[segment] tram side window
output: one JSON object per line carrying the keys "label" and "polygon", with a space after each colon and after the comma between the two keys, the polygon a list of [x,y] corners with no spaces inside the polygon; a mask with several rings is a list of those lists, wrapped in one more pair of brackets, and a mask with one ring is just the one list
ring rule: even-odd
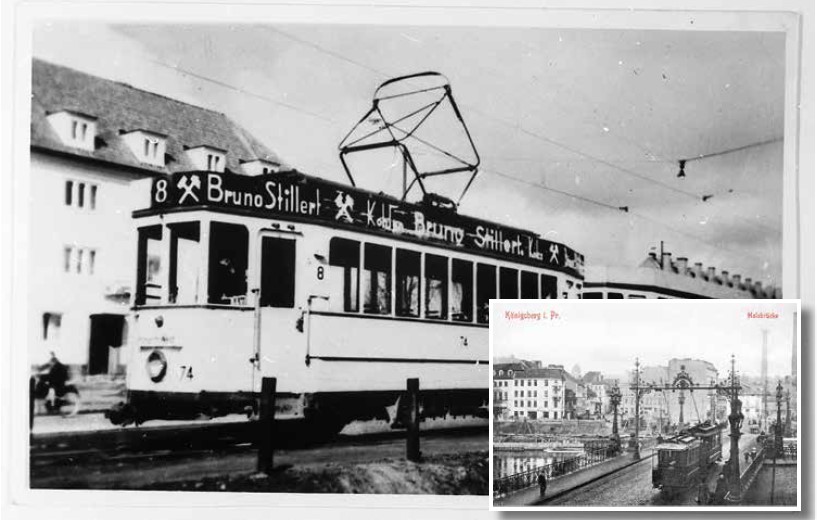
{"label": "tram side window", "polygon": [[521,274],[520,289],[521,299],[537,299],[539,294],[538,277],[536,273],[526,271],[522,271]]}
{"label": "tram side window", "polygon": [[158,304],[161,298],[162,278],[161,252],[162,236],[162,225],[151,226],[139,228],[138,235],[137,292],[136,290],[135,305],[141,305]]}
{"label": "tram side window", "polygon": [[607,295],[607,299],[624,299],[624,298],[622,293],[612,292],[608,292]]}
{"label": "tram side window", "polygon": [[543,274],[540,278],[540,298],[545,299],[556,299],[558,294],[557,287],[557,278],[553,276]]}
{"label": "tram side window", "polygon": [[[360,243],[356,241],[335,237],[330,240],[330,281],[331,285],[330,298],[330,306],[335,310],[341,310],[345,312],[359,312],[359,280],[360,258]],[[342,302],[341,308],[338,302]]]}
{"label": "tram side window", "polygon": [[587,292],[583,294],[583,299],[603,299],[603,296],[601,292]]}
{"label": "tram side window", "polygon": [[453,259],[452,264],[451,305],[452,318],[454,321],[471,322],[473,319],[473,263],[468,261]]}
{"label": "tram side window", "polygon": [[447,319],[447,304],[448,264],[448,259],[445,257],[427,254],[425,257],[425,314],[426,318],[437,319]]}
{"label": "tram side window", "polygon": [[396,312],[397,316],[410,317],[419,317],[420,293],[420,277],[421,255],[419,252],[398,249],[396,253]]}
{"label": "tram side window", "polygon": [[519,290],[518,285],[519,281],[518,270],[509,268],[502,267],[500,270],[500,298],[507,299],[517,299],[519,296]]}
{"label": "tram side window", "polygon": [[246,305],[248,256],[249,238],[248,230],[245,226],[212,221],[210,235],[209,262],[208,303],[215,304]]}
{"label": "tram side window", "polygon": [[496,287],[497,275],[495,266],[481,264],[477,264],[477,321],[480,323],[488,323],[489,319],[489,299],[496,299]]}
{"label": "tram side window", "polygon": [[182,304],[193,304],[197,302],[200,276],[201,253],[199,248],[200,234],[200,227],[198,222],[190,222],[169,225],[170,232],[169,303]]}
{"label": "tram side window", "polygon": [[391,310],[391,259],[392,251],[390,247],[366,243],[364,250],[364,271],[363,280],[364,312],[370,314],[390,314]]}

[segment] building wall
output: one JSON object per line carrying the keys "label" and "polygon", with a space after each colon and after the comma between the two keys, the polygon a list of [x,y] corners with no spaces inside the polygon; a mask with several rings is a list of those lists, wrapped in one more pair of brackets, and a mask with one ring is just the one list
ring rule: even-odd
{"label": "building wall", "polygon": [[[130,288],[135,274],[135,254],[136,244],[131,217],[131,212],[149,196],[149,192],[140,197],[133,190],[148,189],[144,183],[131,184],[138,177],[115,167],[103,167],[65,157],[31,152],[31,198],[28,202],[30,214],[29,338],[31,343],[28,350],[31,364],[41,364],[49,359],[49,352],[53,350],[63,363],[74,365],[88,365],[91,327],[90,316],[96,314],[127,315],[130,303],[128,299],[105,297],[121,288]],[[94,250],[93,273],[89,272],[89,262],[82,266],[82,273],[76,273],[74,260],[69,264],[70,272],[65,269],[65,247],[82,248],[85,252]],[[58,334],[50,334],[50,338],[44,339],[43,313],[61,314]],[[84,208],[76,207],[77,183],[86,184]],[[65,204],[66,180],[74,181],[73,205]],[[89,185],[97,185],[94,209],[90,207]],[[124,329],[123,342],[127,340]],[[49,332],[53,332],[53,321]]]}

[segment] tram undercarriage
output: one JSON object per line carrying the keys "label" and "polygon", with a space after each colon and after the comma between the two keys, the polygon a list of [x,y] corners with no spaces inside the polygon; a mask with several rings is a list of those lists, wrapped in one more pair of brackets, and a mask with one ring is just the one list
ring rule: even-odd
{"label": "tram undercarriage", "polygon": [[[354,421],[382,420],[395,429],[406,427],[407,405],[406,392],[401,390],[383,391],[321,392],[306,394],[280,393],[276,395],[276,420],[293,424],[297,423],[310,430],[321,433],[320,437],[330,437],[340,432],[344,426]],[[256,419],[260,395],[247,392],[209,392],[189,393],[142,391],[130,390],[126,402],[115,406],[106,413],[106,417],[114,424],[123,425],[134,423],[139,424],[149,420],[184,420],[220,417],[232,414],[244,414],[251,420]],[[434,389],[420,392],[420,410],[421,420],[429,419],[470,417],[488,418],[488,391],[484,389]]]}

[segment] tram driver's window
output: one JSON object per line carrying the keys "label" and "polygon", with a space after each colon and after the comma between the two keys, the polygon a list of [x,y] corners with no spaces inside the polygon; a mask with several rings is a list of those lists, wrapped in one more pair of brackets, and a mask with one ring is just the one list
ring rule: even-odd
{"label": "tram driver's window", "polygon": [[502,267],[500,270],[500,298],[507,299],[517,299],[519,296],[519,290],[518,286],[519,282],[518,270],[509,268]]}
{"label": "tram driver's window", "polygon": [[211,222],[209,254],[208,303],[228,305],[247,305],[247,277],[249,235],[246,226],[217,222]]}
{"label": "tram driver's window", "polygon": [[169,303],[182,304],[196,304],[199,298],[198,290],[201,273],[200,227],[198,222],[188,222],[168,225],[170,232]]}
{"label": "tram driver's window", "polygon": [[453,321],[471,322],[473,319],[473,263],[468,261],[453,259],[452,263],[451,305]]}
{"label": "tram driver's window", "polygon": [[162,225],[143,227],[138,229],[138,252],[137,275],[137,288],[135,300],[136,305],[160,304],[162,283],[161,246],[162,242]]}
{"label": "tram driver's window", "polygon": [[420,268],[421,256],[419,252],[397,249],[396,254],[396,312],[397,316],[411,317],[419,317],[420,287]]}
{"label": "tram driver's window", "polygon": [[491,265],[479,264],[477,266],[477,321],[480,323],[488,323],[489,319],[489,299],[496,299],[496,284],[497,280],[496,267]]}
{"label": "tram driver's window", "polygon": [[391,314],[391,257],[392,251],[390,247],[366,243],[364,249],[364,265],[363,282],[364,312],[370,314]]}
{"label": "tram driver's window", "polygon": [[335,311],[358,312],[359,308],[358,298],[359,292],[360,245],[358,241],[350,240],[337,237],[333,237],[330,241],[330,252],[329,256],[330,272],[330,307]]}
{"label": "tram driver's window", "polygon": [[448,259],[445,257],[427,254],[425,258],[425,317],[433,319],[447,319],[448,279]]}

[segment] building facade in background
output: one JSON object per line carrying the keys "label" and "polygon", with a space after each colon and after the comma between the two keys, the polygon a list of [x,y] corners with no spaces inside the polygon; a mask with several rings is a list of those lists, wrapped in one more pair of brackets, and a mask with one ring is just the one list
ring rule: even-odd
{"label": "building facade in background", "polygon": [[[136,232],[131,217],[132,210],[149,205],[149,184],[137,181],[187,170],[205,170],[259,175],[275,172],[282,164],[274,153],[223,114],[115,82],[35,59],[32,72],[31,156],[29,215],[29,360],[33,365],[47,362],[50,352],[82,374],[104,374],[118,371],[125,360],[119,355],[128,338],[127,314],[131,306],[136,266]],[[151,269],[162,270],[162,252],[155,252]]]}

